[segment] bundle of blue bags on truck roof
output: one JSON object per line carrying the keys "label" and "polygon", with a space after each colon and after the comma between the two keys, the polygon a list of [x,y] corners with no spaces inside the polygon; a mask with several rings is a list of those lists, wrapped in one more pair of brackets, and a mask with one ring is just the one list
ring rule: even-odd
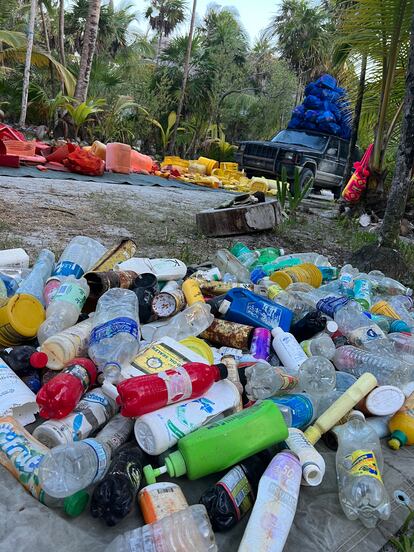
{"label": "bundle of blue bags on truck roof", "polygon": [[338,86],[335,78],[329,74],[325,74],[315,81],[308,84],[305,89],[305,97],[303,103],[292,110],[292,117],[287,128],[291,129],[312,130],[334,135],[346,139],[350,139],[352,114],[350,108],[350,103],[345,89]]}

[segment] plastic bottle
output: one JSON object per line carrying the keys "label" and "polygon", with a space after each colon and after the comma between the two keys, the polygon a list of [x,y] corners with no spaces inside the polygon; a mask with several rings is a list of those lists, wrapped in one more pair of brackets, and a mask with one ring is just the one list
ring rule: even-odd
{"label": "plastic bottle", "polygon": [[201,505],[193,505],[184,510],[181,510],[163,518],[159,521],[135,529],[118,536],[105,548],[105,552],[148,552],[182,550],[190,550],[200,552],[217,552],[218,548],[215,543],[215,539],[205,507]]}
{"label": "plastic bottle", "polygon": [[325,334],[321,334],[312,339],[304,341],[300,344],[308,357],[315,356],[321,356],[330,360],[334,357],[336,349],[335,345],[333,341],[329,335]]}
{"label": "plastic bottle", "polygon": [[147,413],[152,412],[170,404],[202,396],[214,383],[227,377],[227,368],[222,364],[210,366],[206,364],[196,363],[188,363],[180,367],[155,374],[139,376],[127,379],[118,384],[117,388],[118,394],[117,403],[121,408],[121,415],[133,417],[141,416]]}
{"label": "plastic bottle", "polygon": [[285,442],[290,450],[298,457],[302,467],[302,484],[310,486],[316,486],[320,485],[324,476],[326,467],[324,459],[321,455],[309,441],[300,429],[294,428],[289,428],[289,435]]}
{"label": "plastic bottle", "polygon": [[280,327],[284,330],[288,330],[290,326],[292,318],[292,312],[288,309],[254,293],[248,290],[240,288],[236,288],[227,293],[218,310],[223,316],[227,320],[256,327],[263,327],[272,330],[273,328]]}
{"label": "plastic bottle", "polygon": [[269,455],[266,451],[246,459],[235,466],[220,479],[215,485],[204,492],[199,500],[206,508],[214,531],[227,531],[236,525],[253,507],[257,492],[259,481],[270,460]]}
{"label": "plastic bottle", "polygon": [[89,286],[84,278],[77,279],[72,276],[65,279],[59,287],[46,311],[46,319],[40,327],[37,334],[40,345],[47,339],[72,326],[77,322],[81,311],[89,294]]}
{"label": "plastic bottle", "polygon": [[89,338],[93,319],[89,318],[45,340],[39,350],[47,355],[47,367],[52,370],[60,370],[69,362],[74,358],[78,357],[82,357],[86,355],[88,350]]}
{"label": "plastic bottle", "polygon": [[103,519],[108,526],[114,526],[131,512],[138,491],[141,485],[142,479],[142,472],[145,456],[139,447],[132,443],[128,443],[122,447],[115,453],[105,477],[96,485],[91,498],[90,511],[93,517]]}
{"label": "plastic bottle", "polygon": [[73,276],[80,279],[102,256],[105,253],[106,249],[101,243],[91,238],[83,236],[77,236],[71,240],[64,250],[53,272],[52,276]]}
{"label": "plastic bottle", "polygon": [[278,260],[283,261],[293,259],[299,259],[303,263],[312,263],[319,266],[331,266],[328,258],[322,255],[315,252],[305,252],[303,253],[296,253],[284,255],[280,256]]}
{"label": "plastic bottle", "polygon": [[247,268],[250,268],[258,259],[260,255],[257,251],[251,251],[247,246],[240,242],[236,242],[232,247],[229,252],[234,255],[238,260],[241,264]]}
{"label": "plastic bottle", "polygon": [[178,341],[191,336],[197,336],[208,328],[212,324],[214,317],[211,313],[211,307],[205,303],[197,302],[174,316],[168,323],[161,326],[156,329],[152,337],[152,341],[157,341],[164,337],[170,337]]}
{"label": "plastic bottle", "polygon": [[327,394],[335,388],[336,382],[336,375],[334,366],[329,360],[321,356],[312,356],[305,361],[300,367],[299,372],[299,385],[300,389],[305,391],[315,397],[320,397]]}
{"label": "plastic bottle", "polygon": [[105,377],[112,381],[117,381],[120,375],[122,366],[132,360],[139,351],[139,330],[138,299],[134,292],[127,289],[115,288],[107,291],[99,298],[95,314],[93,318],[92,329],[89,340],[88,354],[98,367],[98,370],[103,371]]}
{"label": "plastic bottle", "polygon": [[158,455],[175,445],[179,439],[202,426],[207,424],[217,416],[226,411],[234,408],[240,403],[240,395],[236,387],[227,379],[213,384],[211,388],[200,398],[171,405],[139,417],[135,423],[135,437],[141,448],[150,455]]}
{"label": "plastic bottle", "polygon": [[335,429],[338,439],[338,449],[336,457],[336,464],[339,495],[339,499],[343,510],[348,519],[354,520],[359,518],[365,527],[374,528],[380,519],[384,520],[389,519],[391,512],[390,499],[382,481],[381,474],[383,467],[383,461],[381,447],[378,437],[374,430],[362,420],[354,419]]}
{"label": "plastic bottle", "polygon": [[353,301],[351,301],[344,305],[335,312],[334,317],[335,322],[338,324],[339,331],[348,338],[351,343],[356,346],[363,346],[375,340],[376,346],[381,347],[381,340],[386,340],[386,337],[382,330],[360,310],[360,306]]}
{"label": "plastic bottle", "polygon": [[45,354],[36,350],[36,348],[29,345],[23,345],[19,346],[15,346],[13,349],[0,351],[0,356],[15,373],[21,377],[32,373],[32,369],[41,369],[45,367],[48,360]]}
{"label": "plastic bottle", "polygon": [[308,357],[293,335],[282,330],[282,328],[274,328],[272,331],[273,338],[272,346],[283,365],[290,374],[297,376],[301,365],[306,361]]}
{"label": "plastic bottle", "polygon": [[46,281],[50,276],[54,267],[55,259],[54,253],[47,249],[42,249],[29,275],[20,283],[17,293],[22,293],[31,295],[38,299],[44,307],[45,303],[43,295],[43,291]]}
{"label": "plastic bottle", "polygon": [[325,433],[334,426],[364,397],[377,385],[377,381],[374,375],[369,373],[365,373],[338,399],[305,431],[305,435],[312,444],[315,444],[321,437],[323,433]]}
{"label": "plastic bottle", "polygon": [[262,248],[255,251],[260,255],[253,265],[253,267],[262,266],[267,264],[273,262],[282,255],[284,255],[284,251],[283,248],[268,247]]}
{"label": "plastic bottle", "polygon": [[223,275],[229,273],[233,275],[236,279],[236,281],[244,283],[250,283],[250,273],[248,269],[230,252],[224,249],[219,249],[213,257],[213,261]]}
{"label": "plastic bottle", "polygon": [[346,295],[353,298],[354,279],[359,275],[359,270],[353,267],[349,264],[342,266],[339,276],[339,281],[342,288]]}
{"label": "plastic bottle", "polygon": [[307,303],[303,301],[299,295],[294,292],[289,292],[282,290],[274,299],[276,303],[285,307],[290,310],[294,313],[294,320],[300,320],[307,314],[311,311],[311,307]]}
{"label": "plastic bottle", "polygon": [[134,423],[133,419],[123,417],[121,414],[117,414],[112,417],[96,435],[96,439],[110,448],[112,455],[124,444],[128,441],[132,431]]}
{"label": "plastic bottle", "polygon": [[264,278],[269,276],[275,272],[275,271],[290,267],[295,266],[302,264],[302,260],[295,258],[291,258],[293,259],[281,260],[278,259],[269,263],[253,268],[250,274],[250,278],[253,283],[257,283]]}
{"label": "plastic bottle", "polygon": [[286,391],[295,388],[298,383],[298,377],[283,373],[283,369],[275,367],[264,361],[260,361],[246,368],[244,372],[246,380],[245,389],[247,395],[250,400],[262,400],[273,396],[282,391]]}
{"label": "plastic bottle", "polygon": [[117,408],[114,400],[106,396],[101,389],[98,388],[86,393],[70,415],[60,420],[48,420],[35,428],[33,434],[38,440],[50,448],[60,445],[68,444],[86,438],[105,424],[115,413]]}
{"label": "plastic bottle", "polygon": [[40,483],[44,489],[50,496],[58,498],[64,498],[84,489],[90,485],[99,481],[103,478],[109,466],[111,454],[110,448],[95,439],[85,439],[85,440],[66,445],[60,445],[50,450],[43,458],[39,465],[39,479]]}
{"label": "plastic bottle", "polygon": [[54,378],[44,385],[36,397],[36,401],[40,408],[40,416],[47,419],[50,418],[58,419],[63,418],[71,413],[78,403],[83,394],[95,383],[97,374],[96,367],[91,360],[84,358],[76,358],[67,367]]}
{"label": "plastic bottle", "polygon": [[288,432],[287,427],[282,414],[276,405],[270,401],[263,402],[237,413],[222,420],[216,421],[178,440],[178,451],[169,454],[164,460],[166,464],[159,468],[154,469],[149,465],[143,468],[147,483],[154,483],[158,476],[167,472],[172,477],[179,477],[185,474],[191,480],[197,479],[209,474],[224,470],[240,461],[273,445],[286,439]]}
{"label": "plastic bottle", "polygon": [[312,421],[316,415],[316,403],[314,398],[310,395],[303,393],[296,393],[294,394],[288,394],[271,397],[269,400],[275,403],[282,413],[288,426],[304,430]]}
{"label": "plastic bottle", "polygon": [[295,337],[298,342],[301,342],[312,338],[320,332],[325,330],[327,325],[327,320],[325,316],[323,316],[321,312],[317,311],[312,311],[306,315],[300,320],[292,325],[290,329],[290,333]]}
{"label": "plastic bottle", "polygon": [[239,547],[238,552],[282,552],[288,536],[295,515],[299,493],[302,471],[300,463],[296,456],[290,452],[281,452],[273,458],[260,480],[257,499]]}
{"label": "plastic bottle", "polygon": [[398,315],[409,327],[412,333],[414,330],[414,320],[411,314],[401,302],[400,300],[394,297],[390,297],[388,302]]}
{"label": "plastic bottle", "polygon": [[333,361],[337,369],[354,375],[358,377],[367,372],[372,373],[377,379],[379,385],[396,385],[400,387],[407,383],[413,379],[413,367],[406,363],[396,358],[382,354],[376,354],[373,352],[362,350],[352,346],[344,346],[337,349]]}
{"label": "plastic bottle", "polygon": [[396,413],[394,415],[389,422],[389,429],[391,433],[391,439],[387,442],[391,449],[397,450],[402,446],[410,445],[414,444],[414,392],[406,400],[400,410]]}
{"label": "plastic bottle", "polygon": [[412,290],[399,282],[391,278],[387,277],[380,271],[375,270],[370,272],[369,272],[367,276],[374,285],[377,292],[382,295],[384,294],[391,295],[403,295],[412,296]]}
{"label": "plastic bottle", "polygon": [[138,501],[145,523],[154,523],[174,513],[188,508],[188,503],[181,489],[177,484],[170,482],[163,482],[145,486],[138,494]]}

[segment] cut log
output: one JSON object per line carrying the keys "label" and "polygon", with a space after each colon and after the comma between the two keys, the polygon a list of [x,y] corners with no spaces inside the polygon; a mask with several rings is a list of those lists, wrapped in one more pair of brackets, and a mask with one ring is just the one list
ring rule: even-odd
{"label": "cut log", "polygon": [[197,228],[205,235],[211,237],[227,236],[234,235],[258,232],[272,229],[279,225],[282,221],[282,214],[279,202],[275,199],[267,202],[253,205],[246,205],[217,210],[211,209],[202,211],[196,215]]}

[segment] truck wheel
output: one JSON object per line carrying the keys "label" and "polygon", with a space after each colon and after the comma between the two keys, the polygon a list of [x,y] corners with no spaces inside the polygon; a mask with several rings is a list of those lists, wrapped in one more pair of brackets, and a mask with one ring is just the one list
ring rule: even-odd
{"label": "truck wheel", "polygon": [[[312,170],[308,168],[304,168],[301,173],[300,176],[300,180],[299,180],[301,191],[306,186],[310,179],[314,179],[314,174]],[[306,195],[307,197],[311,192],[312,188],[310,189],[309,189]]]}

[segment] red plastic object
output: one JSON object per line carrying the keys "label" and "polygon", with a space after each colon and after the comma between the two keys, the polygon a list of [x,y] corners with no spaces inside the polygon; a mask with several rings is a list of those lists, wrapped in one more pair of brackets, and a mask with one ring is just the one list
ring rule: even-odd
{"label": "red plastic object", "polygon": [[71,143],[67,143],[59,147],[52,153],[46,156],[47,163],[48,162],[55,162],[62,163],[64,159],[66,159],[67,158],[69,154],[76,150],[77,146]]}
{"label": "red plastic object", "polygon": [[0,140],[14,140],[25,141],[25,136],[20,132],[16,130],[5,124],[0,124]]}
{"label": "red plastic object", "polygon": [[38,369],[42,369],[46,367],[48,361],[48,357],[46,353],[37,351],[30,356],[29,362],[31,366],[32,367]]}
{"label": "red plastic object", "polygon": [[131,150],[131,155],[130,162],[131,172],[138,173],[143,173],[148,174],[152,170],[153,162],[152,158],[139,152],[135,150]]}
{"label": "red plastic object", "polygon": [[74,409],[85,392],[95,383],[97,375],[97,370],[95,365],[91,360],[84,358],[74,358],[64,370],[44,385],[37,394],[36,401],[40,408],[40,416],[47,419],[51,418],[56,419],[60,419],[70,414]]}
{"label": "red plastic object", "polygon": [[102,176],[104,171],[105,165],[104,161],[93,154],[78,147],[62,162],[71,171],[77,173],[93,176]]}
{"label": "red plastic object", "polygon": [[19,157],[14,155],[0,154],[0,166],[14,168],[19,168],[20,166],[20,159]]}
{"label": "red plastic object", "polygon": [[216,382],[227,377],[227,368],[223,365],[208,365],[200,363],[188,363],[176,369],[170,370],[150,375],[139,376],[122,381],[117,387],[118,394],[117,402],[120,406],[122,415],[128,417],[136,417],[159,409],[169,404],[200,397]]}

